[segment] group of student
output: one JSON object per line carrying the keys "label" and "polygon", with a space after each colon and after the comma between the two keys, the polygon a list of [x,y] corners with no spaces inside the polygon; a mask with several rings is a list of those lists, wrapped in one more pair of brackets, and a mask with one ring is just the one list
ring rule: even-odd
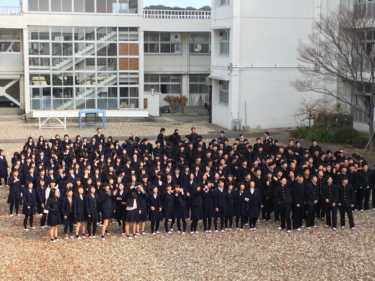
{"label": "group of student", "polygon": [[[99,127],[96,134],[89,140],[78,135],[73,141],[66,134],[61,140],[59,135],[46,141],[42,136],[35,142],[30,136],[20,153],[15,152],[11,162],[11,173],[8,180],[8,164],[3,150],[0,150],[0,177],[10,186],[8,201],[12,217],[14,208],[18,216],[20,204],[24,215],[24,231],[34,228],[33,218],[36,213],[41,216],[40,227],[44,229],[48,225],[51,242],[58,241],[58,225],[64,225],[65,238],[86,238],[86,229],[90,238],[96,238],[97,225],[101,226],[101,239],[105,241],[105,235],[109,235],[110,223],[117,223],[122,229],[122,235],[128,238],[137,238],[140,233],[145,234],[145,223],[150,220],[152,235],[159,235],[159,225],[164,219],[164,231],[171,234],[176,222],[178,232],[185,235],[190,220],[190,233],[196,234],[199,221],[203,220],[203,228],[206,233],[211,232],[213,222],[215,232],[224,232],[235,227],[240,231],[248,224],[250,231],[255,231],[258,219],[270,221],[272,212],[274,221],[280,224],[279,229],[291,232],[293,218],[293,229],[300,232],[305,220],[306,230],[316,226],[315,219],[325,219],[327,227],[337,228],[337,213],[339,209],[341,227],[345,227],[345,213],[348,217],[350,226],[354,230],[353,211],[368,210],[371,192],[374,188],[375,176],[364,159],[356,154],[346,158],[342,149],[332,155],[331,151],[323,152],[315,140],[309,148],[303,149],[299,142],[290,141],[286,147],[281,146],[265,132],[263,140],[257,138],[253,146],[241,134],[231,146],[223,131],[218,138],[206,144],[194,129],[182,141],[177,128],[171,136],[166,136],[165,129],[161,129],[154,147],[147,138],[141,139],[134,134],[122,144],[111,137],[105,138]],[[374,191],[372,205],[375,210]]]}

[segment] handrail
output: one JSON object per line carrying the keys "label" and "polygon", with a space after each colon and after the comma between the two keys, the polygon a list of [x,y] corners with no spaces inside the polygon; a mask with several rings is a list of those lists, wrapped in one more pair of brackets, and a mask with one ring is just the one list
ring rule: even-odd
{"label": "handrail", "polygon": [[17,6],[0,6],[0,15],[21,15],[22,13],[21,8]]}
{"label": "handrail", "polygon": [[99,70],[100,71],[89,76],[84,80],[79,83],[79,85],[83,85],[89,80],[95,76],[96,74],[100,74],[101,72],[106,70],[113,66],[114,64],[113,62],[111,63]]}
{"label": "handrail", "polygon": [[[60,51],[57,52],[53,54],[53,56],[61,52],[63,53],[65,50],[73,46],[73,43],[64,48]],[[74,41],[80,41],[85,38],[92,35],[94,32],[95,34],[95,29],[94,31],[77,40]],[[97,30],[97,31],[102,29],[105,27],[102,27]],[[104,37],[103,35],[102,39]]]}
{"label": "handrail", "polygon": [[175,19],[210,19],[211,17],[211,11],[195,10],[159,10],[149,9],[145,9],[143,10],[144,18],[154,18]]}

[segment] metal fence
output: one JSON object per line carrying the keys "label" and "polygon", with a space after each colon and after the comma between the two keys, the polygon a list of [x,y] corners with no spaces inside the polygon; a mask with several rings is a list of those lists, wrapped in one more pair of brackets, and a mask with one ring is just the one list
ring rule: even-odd
{"label": "metal fence", "polygon": [[144,18],[153,18],[174,19],[210,19],[211,17],[211,11],[189,10],[162,10],[144,9]]}
{"label": "metal fence", "polygon": [[21,15],[21,8],[16,6],[0,6],[0,15]]}

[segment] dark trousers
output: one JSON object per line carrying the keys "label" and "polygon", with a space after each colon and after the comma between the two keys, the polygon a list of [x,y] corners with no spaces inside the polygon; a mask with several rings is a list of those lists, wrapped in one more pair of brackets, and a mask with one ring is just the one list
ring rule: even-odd
{"label": "dark trousers", "polygon": [[19,204],[10,204],[10,213],[11,215],[13,211],[13,207],[15,206],[16,214],[18,214],[19,210]]}
{"label": "dark trousers", "polygon": [[302,225],[303,213],[305,209],[304,206],[304,204],[300,205],[300,207],[297,207],[294,203],[293,206],[293,228],[294,230],[300,228]]}
{"label": "dark trousers", "polygon": [[[332,207],[332,203],[325,203],[326,219],[326,225],[331,226],[334,228],[338,227],[337,226],[337,205],[334,206],[336,207]],[[332,221],[332,225],[331,223]]]}
{"label": "dark trousers", "polygon": [[[220,226],[221,228],[219,229],[224,230],[224,221],[225,221],[224,217],[221,217],[220,220]],[[214,220],[214,227],[216,231],[217,229],[217,219],[219,219],[215,217]]]}
{"label": "dark trousers", "polygon": [[307,206],[306,223],[306,227],[309,227],[314,226],[315,212],[315,205],[312,206],[308,205]]}
{"label": "dark trousers", "polygon": [[278,222],[279,220],[279,205],[278,200],[279,199],[276,198],[272,199],[272,205],[274,210],[275,222]]}
{"label": "dark trousers", "polygon": [[8,177],[6,176],[1,176],[0,179],[0,185],[1,183],[1,178],[4,178],[4,182],[6,186],[7,185],[8,179]]}
{"label": "dark trousers", "polygon": [[285,229],[285,221],[286,219],[287,226],[287,230],[291,230],[291,217],[290,219],[291,211],[291,203],[282,203],[284,204],[279,204],[279,210],[281,217],[281,228],[284,229]]}
{"label": "dark trousers", "polygon": [[69,229],[69,233],[73,233],[73,224],[65,224],[64,227],[64,234],[67,234],[68,233],[68,229]]}
{"label": "dark trousers", "polygon": [[348,206],[341,206],[339,207],[340,211],[340,214],[341,226],[345,226],[345,212],[347,213],[349,220],[350,227],[354,227],[354,222],[353,218],[352,209],[350,205]]}
{"label": "dark trousers", "polygon": [[372,190],[372,207],[375,208],[375,187],[373,187]]}
{"label": "dark trousers", "polygon": [[316,207],[316,216],[319,220],[320,219],[325,217],[325,208],[324,204],[325,204],[323,199],[321,195],[319,197],[319,202],[315,205]]}
{"label": "dark trousers", "polygon": [[[364,201],[364,209],[367,210],[369,209],[369,202],[371,191],[371,189],[365,189],[363,188],[359,190],[358,210],[362,210],[363,205],[363,199]],[[357,193],[358,195],[358,192]]]}
{"label": "dark trousers", "polygon": [[[204,230],[206,231],[207,230],[211,230],[212,220],[212,218],[207,218],[203,219]],[[207,224],[208,222],[208,226]]]}
{"label": "dark trousers", "polygon": [[249,228],[254,228],[256,227],[257,217],[249,217]]}
{"label": "dark trousers", "polygon": [[33,215],[25,215],[24,222],[24,227],[26,230],[27,226],[27,222],[29,219],[30,223],[30,227],[33,227]]}
{"label": "dark trousers", "polygon": [[154,233],[158,231],[160,222],[159,221],[157,222],[151,222],[151,233]]}
{"label": "dark trousers", "polygon": [[264,219],[268,221],[270,220],[270,218],[272,210],[272,202],[270,198],[268,200],[264,198],[263,200],[264,204],[264,208],[262,208],[262,219]]}

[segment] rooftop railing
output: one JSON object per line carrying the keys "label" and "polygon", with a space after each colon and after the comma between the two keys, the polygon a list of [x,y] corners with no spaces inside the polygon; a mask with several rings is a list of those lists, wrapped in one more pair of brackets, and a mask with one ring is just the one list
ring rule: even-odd
{"label": "rooftop railing", "polygon": [[21,15],[21,8],[17,6],[0,6],[0,15]]}
{"label": "rooftop railing", "polygon": [[174,19],[210,19],[211,17],[211,11],[191,10],[160,10],[148,9],[144,9],[144,18],[153,18]]}

